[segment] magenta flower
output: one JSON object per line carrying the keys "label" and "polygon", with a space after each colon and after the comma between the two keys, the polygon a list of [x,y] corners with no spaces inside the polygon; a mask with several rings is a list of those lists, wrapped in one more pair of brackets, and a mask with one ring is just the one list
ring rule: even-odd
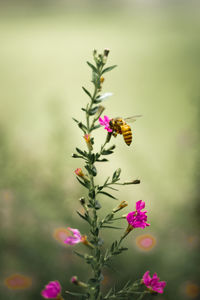
{"label": "magenta flower", "polygon": [[105,129],[109,132],[112,132],[112,130],[109,126],[109,121],[110,123],[111,119],[110,120],[108,116],[104,116],[104,119],[100,118],[99,117],[99,122],[102,126],[106,126],[103,128]]}
{"label": "magenta flower", "polygon": [[58,297],[61,292],[61,287],[59,282],[57,281],[52,281],[50,282],[46,285],[44,290],[41,293],[42,296],[47,299],[53,299]]}
{"label": "magenta flower", "polygon": [[136,202],[136,211],[130,212],[127,216],[126,218],[129,224],[134,228],[145,228],[146,226],[150,226],[150,224],[145,221],[147,221],[147,217],[146,215],[147,211],[142,211],[144,212],[140,211],[145,208],[145,202],[144,202],[141,200],[140,200]]}
{"label": "magenta flower", "polygon": [[74,229],[69,227],[67,229],[71,231],[74,234],[71,236],[67,237],[67,239],[63,242],[69,245],[72,245],[82,242],[82,238],[80,233],[78,229]]}
{"label": "magenta flower", "polygon": [[160,279],[157,275],[157,273],[154,273],[153,277],[151,278],[149,274],[151,272],[147,271],[143,276],[142,281],[151,292],[156,292],[162,294],[163,292],[164,287],[166,286],[166,282],[164,281],[159,281]]}

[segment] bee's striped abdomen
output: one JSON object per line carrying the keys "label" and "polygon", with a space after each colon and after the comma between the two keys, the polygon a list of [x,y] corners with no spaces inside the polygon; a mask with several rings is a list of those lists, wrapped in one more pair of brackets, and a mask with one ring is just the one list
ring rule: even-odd
{"label": "bee's striped abdomen", "polygon": [[126,124],[126,125],[121,126],[121,129],[125,143],[129,146],[131,144],[132,140],[132,134],[130,126]]}

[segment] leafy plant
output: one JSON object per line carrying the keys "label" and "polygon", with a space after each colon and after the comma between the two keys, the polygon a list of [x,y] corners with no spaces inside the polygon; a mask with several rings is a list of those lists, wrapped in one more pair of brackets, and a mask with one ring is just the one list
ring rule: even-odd
{"label": "leafy plant", "polygon": [[[127,248],[122,245],[124,239],[133,229],[140,228],[144,228],[150,225],[147,221],[147,211],[144,211],[145,203],[141,200],[136,202],[136,210],[128,213],[127,215],[119,216],[118,212],[128,205],[128,202],[122,201],[101,219],[97,211],[101,209],[100,196],[102,196],[116,200],[118,199],[109,191],[117,191],[116,186],[122,185],[139,184],[140,180],[136,179],[128,182],[120,182],[121,169],[119,168],[110,176],[104,180],[101,184],[96,183],[95,178],[98,171],[97,164],[108,162],[108,156],[114,153],[115,145],[108,146],[112,137],[122,134],[127,145],[130,145],[132,138],[130,126],[122,119],[109,118],[107,115],[102,120],[101,115],[105,109],[101,104],[104,100],[112,95],[112,93],[102,93],[102,88],[104,80],[104,74],[114,69],[116,65],[105,67],[108,58],[109,50],[105,49],[103,54],[97,54],[96,50],[93,51],[94,64],[87,62],[92,71],[92,81],[94,89],[92,93],[83,86],[83,90],[89,98],[88,104],[82,110],[85,114],[85,123],[81,122],[74,118],[73,119],[83,133],[87,147],[87,151],[76,147],[76,151],[72,156],[83,160],[85,171],[78,167],[75,171],[77,180],[86,190],[86,195],[80,198],[80,202],[84,210],[84,214],[77,210],[77,214],[89,225],[89,232],[88,236],[82,235],[78,229],[67,227],[73,233],[65,240],[65,244],[74,245],[78,243],[82,243],[87,246],[88,253],[80,253],[74,250],[74,253],[86,262],[92,268],[93,276],[86,282],[80,281],[76,275],[71,278],[72,283],[82,288],[82,292],[74,293],[67,290],[67,293],[81,299],[99,300],[108,299],[134,299],[141,300],[146,294],[153,294],[162,293],[166,283],[158,278],[156,272],[151,279],[148,271],[144,274],[142,279],[140,279],[135,282],[128,281],[120,291],[115,288],[111,288],[106,295],[102,295],[101,286],[103,278],[102,270],[112,263],[112,258],[128,250]],[[123,219],[127,222],[127,227],[120,239],[115,241],[105,249],[105,245],[99,236],[100,232],[106,228],[110,230],[117,230],[122,228],[115,225],[116,221]],[[51,281],[42,292],[43,298],[54,298],[58,300],[64,299],[61,293],[61,287],[58,281]],[[102,124],[107,132],[104,144],[100,148],[98,152],[94,152],[93,148],[94,142],[94,131],[100,128]]]}

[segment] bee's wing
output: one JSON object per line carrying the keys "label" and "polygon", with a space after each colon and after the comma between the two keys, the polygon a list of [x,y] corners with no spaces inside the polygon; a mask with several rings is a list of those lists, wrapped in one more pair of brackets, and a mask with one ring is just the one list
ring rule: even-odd
{"label": "bee's wing", "polygon": [[136,115],[129,117],[123,119],[128,123],[135,122],[137,119],[138,118],[142,116],[143,115]]}

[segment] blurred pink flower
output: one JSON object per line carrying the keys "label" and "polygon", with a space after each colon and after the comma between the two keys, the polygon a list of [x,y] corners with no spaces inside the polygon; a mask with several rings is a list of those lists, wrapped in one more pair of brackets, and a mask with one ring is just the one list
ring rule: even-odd
{"label": "blurred pink flower", "polygon": [[110,123],[111,119],[110,120],[108,116],[104,116],[104,119],[100,118],[99,117],[99,122],[102,126],[106,126],[103,128],[105,129],[109,132],[112,132],[112,130],[109,126],[109,121]]}
{"label": "blurred pink flower", "polygon": [[73,276],[72,278],[71,276],[71,283],[76,284],[78,284],[78,277],[77,276]]}
{"label": "blurred pink flower", "polygon": [[58,297],[61,292],[61,287],[59,282],[57,281],[52,281],[50,282],[46,285],[44,290],[41,293],[42,296],[47,299],[53,299]]}
{"label": "blurred pink flower", "polygon": [[150,226],[150,224],[145,221],[147,221],[147,217],[146,215],[147,211],[142,211],[144,212],[140,211],[145,208],[145,202],[142,201],[142,200],[138,200],[140,201],[136,202],[136,211],[130,212],[127,216],[126,218],[129,224],[134,228],[145,228],[146,226]]}
{"label": "blurred pink flower", "polygon": [[149,274],[151,272],[147,271],[143,276],[142,281],[150,291],[156,292],[162,294],[163,292],[164,287],[166,286],[166,282],[164,281],[159,281],[160,279],[157,275],[157,273],[154,273],[153,277],[151,278]]}
{"label": "blurred pink flower", "polygon": [[74,229],[69,227],[67,229],[71,231],[74,234],[71,236],[67,237],[67,239],[63,242],[69,245],[72,245],[82,242],[82,237],[78,229]]}

